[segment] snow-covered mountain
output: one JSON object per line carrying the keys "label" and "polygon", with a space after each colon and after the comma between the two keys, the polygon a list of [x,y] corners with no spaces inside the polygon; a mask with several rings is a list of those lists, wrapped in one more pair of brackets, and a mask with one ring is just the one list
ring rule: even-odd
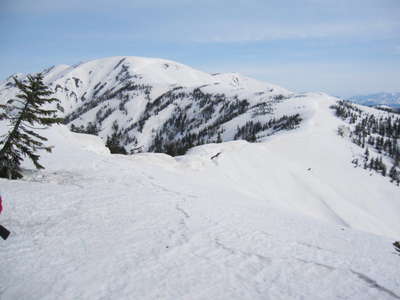
{"label": "snow-covered mountain", "polygon": [[[278,87],[234,74],[206,74],[176,63],[153,59],[131,58],[110,58],[73,67],[61,66],[48,71],[46,78],[62,101],[71,125],[86,127],[89,121],[101,124],[100,138],[92,135],[73,133],[65,126],[54,126],[43,133],[54,147],[53,153],[41,153],[41,163],[47,168],[36,172],[26,160],[23,181],[0,180],[0,187],[5,209],[0,222],[13,232],[6,242],[0,241],[0,299],[349,299],[400,299],[400,257],[391,244],[400,237],[400,188],[373,168],[363,167],[365,144],[369,145],[369,159],[381,157],[387,165],[393,158],[385,153],[390,150],[375,141],[396,141],[398,124],[394,113],[338,102],[337,98],[320,93],[294,94]],[[104,145],[104,139],[116,127],[137,140],[125,146],[149,149],[158,135],[177,141],[189,133],[193,134],[215,123],[220,115],[226,117],[206,142],[222,139],[227,142],[206,144],[189,149],[186,155],[174,157],[159,153],[139,153],[131,155],[111,155]],[[16,92],[7,80],[2,84],[1,97],[7,98]],[[245,100],[250,104],[231,112],[223,108]],[[371,144],[359,124],[367,120],[372,127],[365,127],[375,142]],[[96,114],[109,107],[112,111],[101,123]],[[167,121],[181,115],[184,110],[189,121]],[[118,75],[129,61],[127,75]],[[391,131],[380,129],[390,120]],[[209,116],[203,111],[207,105],[211,107]],[[6,123],[1,121],[0,130],[4,132]],[[142,88],[133,88],[130,80]],[[259,142],[250,144],[242,138]]]}
{"label": "snow-covered mountain", "polygon": [[364,105],[371,106],[378,106],[383,105],[396,108],[400,108],[400,92],[395,93],[391,93],[381,92],[382,93],[378,93],[363,95],[358,95],[350,97],[348,100],[352,102]]}
{"label": "snow-covered mountain", "polygon": [[[114,57],[91,61],[73,66],[61,65],[44,70],[45,81],[55,92],[55,97],[61,100],[65,111],[66,123],[75,131],[96,133],[104,139],[112,138],[129,151],[146,151],[167,152],[173,154],[182,154],[191,146],[219,140],[228,141],[237,138],[254,139],[254,135],[263,136],[284,127],[294,127],[300,120],[295,116],[291,119],[280,119],[284,116],[275,110],[275,104],[294,97],[294,94],[278,86],[262,82],[233,73],[227,74],[208,74],[175,62],[159,59],[132,57]],[[16,91],[11,77],[0,84],[0,99],[8,99],[14,96]],[[250,136],[247,130],[237,131],[250,120],[254,123],[262,120],[261,128]],[[23,79],[23,75],[18,76]]]}

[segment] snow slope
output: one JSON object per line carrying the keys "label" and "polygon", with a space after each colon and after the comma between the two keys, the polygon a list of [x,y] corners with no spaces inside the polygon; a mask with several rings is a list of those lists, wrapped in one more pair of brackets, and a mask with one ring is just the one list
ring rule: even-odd
{"label": "snow slope", "polygon": [[337,100],[324,94],[308,94],[297,98],[295,103],[286,101],[276,104],[276,112],[300,111],[305,120],[298,129],[263,138],[264,142],[252,144],[242,141],[203,145],[190,150],[187,155],[174,158],[164,154],[145,153],[127,156],[110,155],[96,137],[71,133],[63,126],[54,127],[46,133],[55,147],[53,155],[43,154],[41,161],[47,168],[39,172],[29,170],[23,181],[0,180],[1,192],[5,200],[5,212],[0,222],[12,230],[12,236],[0,248],[0,299],[400,299],[400,259],[391,244],[400,234],[400,189],[386,179],[353,167],[349,162],[360,150],[336,134],[337,126],[343,124],[328,107]]}

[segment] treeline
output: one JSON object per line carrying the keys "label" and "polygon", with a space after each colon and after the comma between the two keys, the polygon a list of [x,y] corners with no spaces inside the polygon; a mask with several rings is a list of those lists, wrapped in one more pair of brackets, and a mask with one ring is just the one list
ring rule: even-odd
{"label": "treeline", "polygon": [[[236,95],[227,95],[223,93],[210,93],[205,91],[200,87],[192,89],[178,86],[164,93],[152,101],[148,101],[139,120],[132,122],[127,126],[112,131],[111,135],[107,136],[107,146],[123,153],[123,149],[129,149],[129,153],[134,153],[140,151],[145,151],[166,153],[174,156],[183,154],[190,148],[198,145],[215,142],[222,142],[223,128],[226,123],[243,114],[247,114],[252,117],[273,113],[273,104],[285,99],[284,95],[275,95],[252,106],[246,98],[240,98]],[[96,93],[96,97],[90,101],[85,100],[85,104],[67,117],[66,122],[70,124],[72,131],[99,135],[103,131],[102,126],[103,122],[112,115],[121,112],[127,115],[125,104],[133,100],[137,95],[149,96],[151,86],[136,84],[130,82],[125,86],[119,89],[104,91],[106,88],[100,83],[95,87],[95,91],[102,91]],[[245,139],[249,141],[256,141],[256,134],[264,130],[270,129],[274,131],[294,128],[302,120],[298,116],[285,116],[277,120],[273,119],[267,123],[253,122],[243,125],[247,128],[239,128],[235,135],[235,139]],[[161,126],[157,130],[153,129],[152,143],[145,149],[138,144],[137,138],[143,134],[143,128],[151,118],[159,119]],[[95,119],[85,125],[77,126],[70,123],[84,113],[101,105],[95,115]],[[120,100],[118,106],[106,101],[116,98]],[[131,79],[123,71],[118,78]],[[157,117],[162,113],[164,117]]]}
{"label": "treeline", "polygon": [[245,126],[238,127],[234,137],[235,140],[239,139],[243,139],[252,142],[256,142],[258,133],[272,128],[272,133],[277,131],[284,130],[288,130],[296,128],[300,124],[301,120],[299,113],[294,115],[288,116],[285,115],[278,119],[273,118],[264,124],[259,121],[255,122],[251,121],[246,122]]}
{"label": "treeline", "polygon": [[[357,158],[353,160],[354,166],[361,166],[365,169],[374,170],[384,176],[389,176],[391,182],[400,183],[400,148],[399,144],[400,132],[400,117],[389,113],[383,114],[379,116],[363,111],[351,103],[346,101],[341,100],[331,107],[335,112],[336,115],[350,124],[349,135],[353,143],[365,149],[363,158],[361,163]],[[389,167],[384,161],[385,156],[389,162]],[[343,130],[339,130],[339,134],[343,134]],[[373,154],[379,154],[375,157]]]}
{"label": "treeline", "polygon": [[[199,87],[192,91],[188,91],[180,87],[176,88],[162,95],[154,101],[148,104],[145,111],[146,112],[138,123],[137,129],[141,132],[145,123],[150,117],[158,114],[169,106],[177,101],[181,102],[186,101],[187,105],[179,106],[175,106],[171,115],[163,124],[157,132],[153,141],[149,148],[149,152],[155,152],[166,153],[173,156],[185,154],[188,149],[199,145],[216,142],[222,142],[222,136],[224,131],[223,125],[232,120],[238,116],[251,111],[253,116],[270,114],[273,112],[272,103],[281,101],[285,98],[279,95],[273,98],[268,102],[264,102],[251,106],[247,99],[239,99],[238,96],[229,97],[224,94],[214,94],[203,92]],[[273,119],[265,124],[250,121],[247,125],[247,129],[238,127],[238,132],[235,133],[235,139],[245,139],[253,143],[258,139],[254,136],[259,132],[271,128],[275,131],[293,128],[299,124],[301,120],[298,114],[294,116],[284,116],[277,120]],[[135,124],[128,128],[124,129],[126,133],[137,125]],[[248,131],[253,134],[248,134]]]}
{"label": "treeline", "polygon": [[[172,156],[181,155],[185,154],[187,150],[195,146],[210,143],[218,143],[223,141],[222,136],[224,131],[221,127],[222,123],[218,123],[208,126],[196,133],[188,133],[178,138],[171,136],[164,137],[162,130],[157,133],[153,143],[148,151],[155,152],[166,153]],[[301,121],[300,115],[298,114],[288,116],[284,116],[278,119],[272,119],[265,123],[249,121],[244,125],[240,127],[238,125],[234,138],[235,140],[242,139],[252,142],[256,142],[258,139],[257,134],[263,131],[270,129],[273,131],[269,134],[282,130],[288,130],[296,128]]]}

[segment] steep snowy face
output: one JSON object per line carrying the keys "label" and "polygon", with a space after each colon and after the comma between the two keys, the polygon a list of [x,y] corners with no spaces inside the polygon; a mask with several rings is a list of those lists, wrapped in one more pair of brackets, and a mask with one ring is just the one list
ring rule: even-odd
{"label": "steep snowy face", "polygon": [[[270,134],[275,125],[288,128],[297,125],[301,118],[294,116],[290,119],[282,119],[283,115],[274,115],[274,108],[277,103],[291,99],[294,94],[278,86],[248,78],[235,73],[221,74],[209,74],[169,60],[133,57],[112,57],[90,61],[73,66],[62,65],[53,67],[43,71],[46,83],[50,86],[61,101],[65,111],[66,123],[75,131],[99,134],[105,141],[108,137],[129,151],[148,151],[167,152],[171,154],[183,154],[190,146],[218,141],[226,141],[238,138],[253,140],[257,138],[257,134]],[[4,101],[14,96],[16,91],[12,78],[0,83],[0,98]],[[249,121],[258,122],[261,117],[265,122],[258,124],[262,127],[254,129],[254,124],[248,124]],[[18,76],[23,79],[23,75]]]}

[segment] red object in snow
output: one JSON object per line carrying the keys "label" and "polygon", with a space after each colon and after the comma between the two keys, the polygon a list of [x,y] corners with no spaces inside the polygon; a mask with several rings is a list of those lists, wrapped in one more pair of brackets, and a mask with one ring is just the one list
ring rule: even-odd
{"label": "red object in snow", "polygon": [[0,213],[1,213],[3,209],[2,204],[2,198],[0,195]]}

